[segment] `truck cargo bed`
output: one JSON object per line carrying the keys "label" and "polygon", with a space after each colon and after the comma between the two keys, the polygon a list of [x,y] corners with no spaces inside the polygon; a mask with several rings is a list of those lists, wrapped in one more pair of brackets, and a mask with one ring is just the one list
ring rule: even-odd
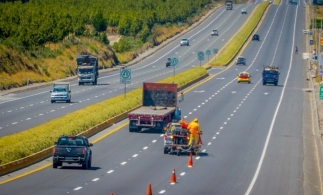
{"label": "truck cargo bed", "polygon": [[168,108],[160,107],[150,107],[144,106],[146,107],[141,107],[129,113],[130,114],[136,114],[153,115],[164,115],[168,113],[168,112],[172,112],[177,108],[175,107],[166,107]]}

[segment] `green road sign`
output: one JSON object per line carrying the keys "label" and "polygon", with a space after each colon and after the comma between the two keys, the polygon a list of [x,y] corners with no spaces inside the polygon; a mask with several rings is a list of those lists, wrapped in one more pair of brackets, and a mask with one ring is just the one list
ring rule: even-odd
{"label": "green road sign", "polygon": [[211,54],[211,51],[210,50],[206,50],[206,54],[209,55]]}
{"label": "green road sign", "polygon": [[122,68],[124,69],[120,69],[120,83],[124,84],[126,83],[128,83],[126,84],[131,83],[131,70],[126,68]]}
{"label": "green road sign", "polygon": [[323,100],[323,86],[320,86],[320,90],[319,88],[320,91],[319,92],[320,100]]}
{"label": "green road sign", "polygon": [[178,63],[178,59],[177,58],[173,58],[172,57],[171,62],[172,67],[175,67]]}
{"label": "green road sign", "polygon": [[204,57],[204,52],[203,51],[199,51],[198,54],[199,59],[200,58]]}

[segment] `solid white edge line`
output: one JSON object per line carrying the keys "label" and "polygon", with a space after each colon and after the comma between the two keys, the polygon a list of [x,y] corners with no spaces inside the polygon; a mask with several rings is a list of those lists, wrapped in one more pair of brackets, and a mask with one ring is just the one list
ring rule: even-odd
{"label": "solid white edge line", "polygon": [[[293,51],[295,39],[296,24],[296,20],[298,12],[299,11],[296,11],[296,15],[295,20],[294,26],[293,41],[291,53],[291,58],[287,75],[285,79],[285,80],[282,93],[280,97],[280,99],[276,108],[274,116],[272,121],[270,127],[266,140],[261,157],[258,164],[256,171],[252,180],[249,186],[245,195],[249,195],[256,181],[258,176],[263,162],[271,135],[276,118],[283,98],[286,87],[287,81],[288,80],[291,69],[291,67],[293,59]],[[298,4],[296,9],[297,10],[298,9]]]}

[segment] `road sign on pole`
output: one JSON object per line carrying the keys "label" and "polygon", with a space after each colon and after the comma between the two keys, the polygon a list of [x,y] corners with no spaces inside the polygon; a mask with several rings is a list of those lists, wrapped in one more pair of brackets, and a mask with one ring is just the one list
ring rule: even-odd
{"label": "road sign on pole", "polygon": [[131,69],[123,68],[121,69],[120,70],[120,83],[125,85],[124,96],[126,99],[126,86],[127,82],[129,85],[131,82]]}
{"label": "road sign on pole", "polygon": [[198,58],[200,61],[200,67],[201,65],[201,61],[204,60],[204,52],[203,51],[199,51],[198,54]]}
{"label": "road sign on pole", "polygon": [[208,63],[209,61],[209,56],[211,53],[211,51],[210,50],[206,50],[206,54],[208,55]]}
{"label": "road sign on pole", "polygon": [[314,41],[312,40],[308,40],[310,41],[310,45],[313,45],[314,43]]}
{"label": "road sign on pole", "polygon": [[323,86],[320,86],[319,91],[320,100],[323,100]]}
{"label": "road sign on pole", "polygon": [[174,79],[175,77],[175,67],[177,66],[178,62],[178,58],[174,57],[176,58],[172,58],[171,60],[171,64],[174,69],[173,76]]}
{"label": "road sign on pole", "polygon": [[213,48],[213,53],[216,54],[218,53],[218,49],[216,47],[214,50]]}
{"label": "road sign on pole", "polygon": [[171,60],[171,64],[174,68],[178,63],[178,59],[176,58],[172,58]]}
{"label": "road sign on pole", "polygon": [[126,68],[122,68],[121,70],[120,68],[120,83],[123,84],[127,83],[127,84],[131,83],[131,70]]}

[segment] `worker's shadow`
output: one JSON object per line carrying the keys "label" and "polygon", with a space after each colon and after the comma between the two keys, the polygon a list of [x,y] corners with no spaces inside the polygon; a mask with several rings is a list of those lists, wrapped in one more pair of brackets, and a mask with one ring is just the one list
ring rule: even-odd
{"label": "worker's shadow", "polygon": [[159,130],[151,128],[144,128],[140,131],[138,131],[138,133],[142,133],[153,134],[162,134],[160,133],[164,134],[166,132],[161,132],[161,130]]}
{"label": "worker's shadow", "polygon": [[204,152],[200,152],[196,155],[199,156],[203,157],[208,156],[208,153]]}
{"label": "worker's shadow", "polygon": [[[78,170],[83,169],[82,166],[64,166],[64,165],[58,169],[67,170]],[[86,169],[88,170],[92,170],[93,171],[101,169],[100,167],[91,166],[91,168]]]}

